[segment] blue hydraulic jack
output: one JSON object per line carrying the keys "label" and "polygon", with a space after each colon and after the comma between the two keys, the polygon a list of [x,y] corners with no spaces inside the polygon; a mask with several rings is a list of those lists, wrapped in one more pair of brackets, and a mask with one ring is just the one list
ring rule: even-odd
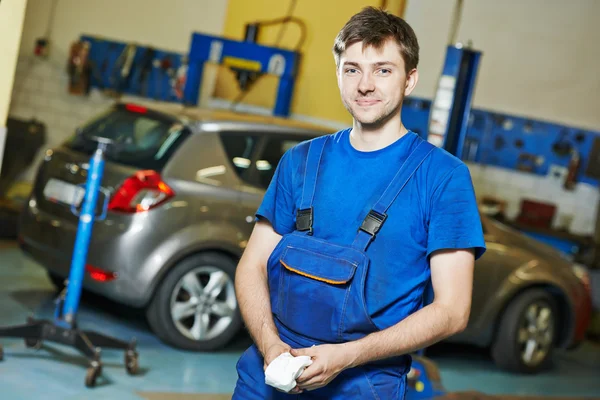
{"label": "blue hydraulic jack", "polygon": [[[40,348],[44,340],[74,347],[90,359],[90,364],[85,379],[85,386],[90,387],[95,387],[97,378],[102,374],[102,365],[100,357],[101,347],[125,350],[125,366],[128,373],[132,376],[138,372],[138,357],[135,338],[129,343],[112,338],[96,332],[80,330],[77,326],[76,316],[80,300],[87,256],[94,220],[101,220],[106,217],[109,195],[100,186],[104,170],[105,151],[114,143],[109,139],[96,137],[91,138],[98,143],[97,148],[90,160],[81,212],[79,213],[73,200],[71,211],[79,217],[79,221],[72,259],[69,277],[66,288],[57,299],[54,321],[28,319],[27,324],[4,328],[0,328],[0,337],[24,338],[27,348]],[[101,190],[105,195],[101,216],[97,217],[95,213],[99,195]],[[0,345],[0,360],[3,360],[3,350]]]}

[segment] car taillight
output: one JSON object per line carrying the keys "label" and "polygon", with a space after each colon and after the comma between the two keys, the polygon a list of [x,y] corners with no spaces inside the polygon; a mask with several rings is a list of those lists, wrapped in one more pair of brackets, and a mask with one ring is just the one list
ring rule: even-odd
{"label": "car taillight", "polygon": [[89,264],[87,264],[85,268],[88,273],[93,280],[100,282],[108,282],[113,280],[117,278],[117,274],[115,272],[105,271],[99,268]]}
{"label": "car taillight", "polygon": [[159,173],[151,170],[140,171],[125,180],[112,197],[107,208],[112,211],[118,211],[130,213],[142,212],[147,211],[163,203],[175,195],[174,191],[163,181]]}

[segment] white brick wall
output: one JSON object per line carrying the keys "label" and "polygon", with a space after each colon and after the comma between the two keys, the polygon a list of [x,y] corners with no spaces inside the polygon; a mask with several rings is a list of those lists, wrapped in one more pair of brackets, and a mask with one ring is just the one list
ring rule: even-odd
{"label": "white brick wall", "polygon": [[550,176],[542,177],[537,175],[490,166],[468,163],[478,199],[485,195],[497,197],[507,202],[506,217],[511,220],[517,217],[520,211],[521,200],[527,199],[555,204],[558,208],[553,223],[553,228],[559,228],[569,221],[567,228],[570,233],[581,235],[594,235],[596,218],[599,209],[600,199],[600,192],[592,185],[581,183],[577,183],[573,191],[563,190],[563,181]]}
{"label": "white brick wall", "polygon": [[[46,147],[52,147],[59,144],[72,134],[75,128],[97,113],[103,110],[115,101],[96,90],[92,90],[89,96],[75,96],[68,93],[68,77],[66,71],[66,58],[63,62],[50,59],[42,59],[31,56],[19,58],[16,70],[9,116],[24,119],[34,118],[40,120],[46,125],[47,133],[47,140]],[[36,168],[45,153],[42,149],[38,154],[33,166],[19,178],[26,181],[33,180]]]}

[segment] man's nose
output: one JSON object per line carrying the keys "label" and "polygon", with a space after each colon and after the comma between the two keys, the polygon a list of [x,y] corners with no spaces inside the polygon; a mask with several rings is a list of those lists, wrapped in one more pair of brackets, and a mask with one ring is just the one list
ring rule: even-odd
{"label": "man's nose", "polygon": [[362,94],[374,91],[374,81],[371,75],[369,74],[363,74],[361,77],[358,87],[359,92],[364,93]]}

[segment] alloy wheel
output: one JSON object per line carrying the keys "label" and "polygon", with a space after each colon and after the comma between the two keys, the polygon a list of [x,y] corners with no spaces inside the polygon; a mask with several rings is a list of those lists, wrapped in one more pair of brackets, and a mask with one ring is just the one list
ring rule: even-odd
{"label": "alloy wheel", "polygon": [[522,362],[528,366],[535,366],[542,362],[550,351],[554,340],[554,317],[551,306],[543,302],[534,302],[527,307],[524,313],[518,329],[517,338]]}
{"label": "alloy wheel", "polygon": [[231,325],[237,306],[233,281],[222,269],[212,266],[202,266],[189,271],[177,282],[171,296],[170,307],[172,321],[181,334],[193,340],[200,341],[210,340],[222,334]]}

